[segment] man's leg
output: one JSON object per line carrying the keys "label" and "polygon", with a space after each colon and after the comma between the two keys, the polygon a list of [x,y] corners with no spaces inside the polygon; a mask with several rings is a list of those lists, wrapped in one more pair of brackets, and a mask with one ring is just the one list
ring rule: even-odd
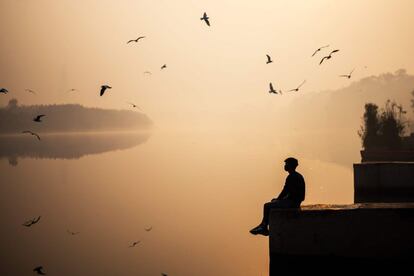
{"label": "man's leg", "polygon": [[288,200],[273,200],[273,201],[265,203],[263,209],[263,215],[262,222],[256,227],[249,231],[251,233],[255,235],[260,234],[267,236],[269,235],[268,225],[269,223],[269,217],[271,209],[278,208],[296,208],[296,204]]}
{"label": "man's leg", "polygon": [[259,234],[267,236],[269,235],[268,225],[269,219],[270,210],[273,208],[280,208],[279,206],[280,204],[278,200],[273,200],[275,201],[265,203],[263,207],[263,215],[262,222],[256,227],[251,230],[250,229],[250,233],[255,235]]}

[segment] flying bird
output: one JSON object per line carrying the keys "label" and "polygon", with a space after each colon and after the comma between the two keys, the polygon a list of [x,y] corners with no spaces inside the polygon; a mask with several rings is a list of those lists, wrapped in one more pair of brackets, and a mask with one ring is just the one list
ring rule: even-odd
{"label": "flying bird", "polygon": [[270,81],[269,86],[270,89],[269,92],[270,93],[278,94],[278,93],[273,87],[272,83]]}
{"label": "flying bird", "polygon": [[112,87],[108,85],[102,85],[101,88],[100,92],[100,96],[104,96],[103,95],[107,89],[112,89]]}
{"label": "flying bird", "polygon": [[355,69],[354,69],[347,75],[341,75],[338,77],[345,77],[349,79],[351,78],[352,74]]}
{"label": "flying bird", "polygon": [[168,67],[167,66],[165,63],[163,66],[162,64],[161,70],[162,70]]}
{"label": "flying bird", "polygon": [[71,236],[79,234],[81,232],[73,232],[69,230],[67,230],[68,234],[73,235]]}
{"label": "flying bird", "polygon": [[33,120],[35,122],[42,122],[41,118],[47,115],[42,114],[41,115],[37,115]]}
{"label": "flying bird", "polygon": [[0,91],[0,93],[7,94],[9,91],[7,89],[3,88],[1,88]]}
{"label": "flying bird", "polygon": [[136,39],[130,40],[126,43],[128,44],[132,42],[137,42],[141,39],[145,38],[145,36],[141,36]]}
{"label": "flying bird", "polygon": [[29,89],[25,89],[25,91],[33,94],[38,94],[33,90]]}
{"label": "flying bird", "polygon": [[38,218],[35,218],[31,220],[27,221],[21,225],[24,225],[22,226],[30,227],[34,224],[38,223],[41,217],[40,215]]}
{"label": "flying bird", "polygon": [[328,45],[324,46],[323,46],[319,48],[316,50],[315,51],[312,55],[312,57],[316,55],[315,54],[322,50],[324,48],[326,48],[330,46]]}
{"label": "flying bird", "polygon": [[149,232],[150,231],[151,231],[153,227],[151,226],[147,228],[145,228],[145,231]]}
{"label": "flying bird", "polygon": [[31,131],[25,130],[27,131],[22,131],[22,133],[27,133],[37,137],[39,141],[40,140],[41,140],[39,135],[38,134]]}
{"label": "flying bird", "polygon": [[145,71],[144,74],[152,75],[153,74],[149,71]]}
{"label": "flying bird", "polygon": [[142,109],[135,104],[133,103],[127,103],[129,104],[134,108],[138,108],[140,110]]}
{"label": "flying bird", "polygon": [[325,61],[323,60],[327,60],[331,59],[333,53],[339,52],[339,50],[337,49],[332,51],[331,52],[329,55],[322,58],[319,64],[320,65]]}
{"label": "flying bird", "polygon": [[70,89],[66,92],[74,92],[79,91],[77,89],[73,88],[71,89]]}
{"label": "flying bird", "polygon": [[204,12],[203,17],[200,18],[200,20],[204,20],[209,27],[210,25],[209,18],[206,13],[207,12]]}
{"label": "flying bird", "polygon": [[136,241],[132,243],[129,247],[134,247],[140,243],[140,241]]}
{"label": "flying bird", "polygon": [[43,267],[41,266],[39,266],[35,268],[34,267],[33,271],[40,275],[46,275],[45,271],[44,273],[43,271]]}
{"label": "flying bird", "polygon": [[269,55],[265,55],[267,56],[267,60],[266,64],[272,63],[274,61],[272,61],[270,56]]}
{"label": "flying bird", "polygon": [[301,87],[302,85],[303,87],[303,85],[306,81],[305,79],[297,88],[289,90],[288,92],[290,92],[294,91],[298,92]]}

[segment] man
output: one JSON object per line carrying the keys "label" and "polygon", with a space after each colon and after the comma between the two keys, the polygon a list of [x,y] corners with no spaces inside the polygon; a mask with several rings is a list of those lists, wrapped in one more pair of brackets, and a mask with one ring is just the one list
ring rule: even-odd
{"label": "man", "polygon": [[256,227],[249,231],[254,235],[260,234],[265,236],[269,235],[268,227],[270,210],[274,208],[298,208],[305,197],[305,182],[303,177],[300,173],[296,172],[296,168],[298,165],[298,160],[294,158],[290,157],[284,161],[285,163],[284,170],[288,172],[289,174],[286,179],[284,187],[282,191],[278,197],[264,204],[263,218],[261,223]]}

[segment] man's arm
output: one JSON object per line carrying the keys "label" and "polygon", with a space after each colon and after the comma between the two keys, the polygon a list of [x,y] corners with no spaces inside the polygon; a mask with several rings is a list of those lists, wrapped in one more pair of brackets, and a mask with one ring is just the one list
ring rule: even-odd
{"label": "man's arm", "polygon": [[288,189],[287,186],[289,186],[285,184],[283,189],[280,194],[276,199],[276,200],[280,200],[284,198],[288,195],[289,191],[288,193]]}

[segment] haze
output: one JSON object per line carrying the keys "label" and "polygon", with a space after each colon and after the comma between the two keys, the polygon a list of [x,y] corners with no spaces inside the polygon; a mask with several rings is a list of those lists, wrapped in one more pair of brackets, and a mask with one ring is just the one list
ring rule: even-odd
{"label": "haze", "polygon": [[[307,193],[305,203],[351,203],[353,199],[352,162],[359,162],[360,140],[356,133],[360,126],[364,103],[371,101],[381,106],[388,98],[397,100],[408,111],[407,118],[411,120],[410,93],[414,88],[414,39],[412,35],[414,1],[409,1],[251,1],[217,0],[206,1],[58,0],[1,0],[0,86],[9,89],[8,95],[0,94],[0,106],[6,106],[13,97],[22,105],[74,103],[89,107],[135,110],[127,103],[136,103],[155,124],[151,134],[138,141],[106,142],[102,136],[99,150],[94,149],[94,138],[78,139],[82,144],[74,159],[54,159],[60,151],[49,146],[41,149],[32,144],[26,147],[34,153],[28,154],[20,144],[14,156],[12,143],[0,155],[0,207],[3,227],[0,233],[2,264],[0,272],[5,275],[27,275],[36,265],[43,265],[48,275],[160,275],[161,271],[173,275],[265,275],[268,263],[267,240],[250,236],[248,230],[259,221],[263,203],[279,194],[286,176],[282,161],[289,156],[297,156],[300,164],[298,170],[305,176]],[[31,229],[22,228],[22,222],[42,214],[40,223]],[[320,66],[319,59],[333,49],[341,49],[334,57]],[[283,95],[268,94],[270,82],[284,91]],[[100,98],[99,89],[104,83],[113,87]],[[210,18],[211,28],[199,19],[205,11]],[[298,86],[303,80],[307,80],[299,92],[284,92]],[[316,49],[329,43],[330,47],[310,58]],[[351,79],[337,77],[356,68]],[[68,138],[62,142],[55,145],[78,146]],[[78,236],[67,236],[66,229],[81,232]],[[143,242],[131,250],[127,245],[136,240]],[[147,36],[137,43],[125,44],[139,36]],[[274,63],[266,65],[266,54],[271,55]],[[29,136],[20,141],[40,143]],[[143,229],[151,225],[155,228],[147,233]],[[28,93],[24,89],[33,89],[37,94]]]}

